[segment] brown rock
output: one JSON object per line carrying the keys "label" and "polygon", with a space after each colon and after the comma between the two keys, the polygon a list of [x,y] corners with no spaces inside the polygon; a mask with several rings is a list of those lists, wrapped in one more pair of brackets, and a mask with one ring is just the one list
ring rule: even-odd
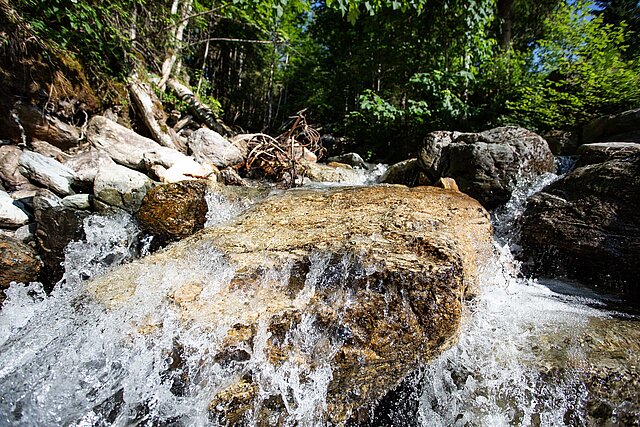
{"label": "brown rock", "polygon": [[201,180],[183,181],[171,184],[157,186],[148,191],[144,198],[136,216],[143,229],[160,239],[162,243],[177,240],[191,235],[204,227],[208,208],[205,198],[205,194],[208,188],[208,182]]}
{"label": "brown rock", "polygon": [[40,268],[40,262],[37,258],[35,251],[29,246],[13,238],[0,234],[0,304],[4,298],[2,291],[7,288],[12,281],[18,282],[27,283],[37,280],[38,275]]}
{"label": "brown rock", "polygon": [[212,397],[211,412],[223,424],[232,424],[250,415],[258,426],[287,420],[287,407],[296,408],[291,396],[270,388],[269,372],[295,369],[302,384],[313,382],[314,374],[330,365],[326,388],[326,408],[316,407],[314,423],[342,424],[354,416],[359,408],[371,406],[417,367],[455,342],[462,314],[462,299],[475,289],[479,268],[491,252],[491,228],[487,212],[474,200],[462,194],[431,187],[378,186],[321,190],[292,190],[264,199],[233,221],[204,230],[141,260],[119,267],[114,271],[85,285],[92,295],[111,309],[141,311],[149,294],[161,305],[147,305],[150,314],[169,309],[177,310],[184,328],[210,334],[208,353],[199,370],[214,362],[221,366],[230,366],[229,377],[216,376],[218,394]]}
{"label": "brown rock", "polygon": [[449,190],[458,191],[459,191],[458,187],[455,180],[452,178],[442,177],[436,182],[435,186],[441,188]]}

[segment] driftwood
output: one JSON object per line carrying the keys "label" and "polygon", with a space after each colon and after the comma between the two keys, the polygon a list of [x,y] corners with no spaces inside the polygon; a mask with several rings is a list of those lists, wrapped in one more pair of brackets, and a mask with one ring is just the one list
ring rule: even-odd
{"label": "driftwood", "polygon": [[175,149],[182,152],[186,152],[186,145],[174,131],[170,127],[166,125],[167,116],[158,98],[148,86],[134,77],[129,86],[129,91],[140,113],[142,118],[152,137],[156,142],[163,146]]}
{"label": "driftwood", "polygon": [[211,129],[223,135],[227,135],[232,133],[231,129],[225,126],[222,122],[217,120],[216,116],[213,110],[202,102],[198,100],[197,96],[186,86],[175,79],[171,78],[166,83],[168,89],[175,93],[177,97],[188,104],[190,110],[196,119],[206,125]]}
{"label": "driftwood", "polygon": [[246,143],[249,150],[245,167],[248,173],[258,169],[262,175],[280,180],[287,180],[291,186],[300,184],[305,172],[301,162],[302,158],[308,160],[308,155],[319,159],[325,152],[320,140],[320,133],[305,122],[304,110],[294,115],[291,127],[286,131],[274,138],[268,135],[261,133],[247,135]]}

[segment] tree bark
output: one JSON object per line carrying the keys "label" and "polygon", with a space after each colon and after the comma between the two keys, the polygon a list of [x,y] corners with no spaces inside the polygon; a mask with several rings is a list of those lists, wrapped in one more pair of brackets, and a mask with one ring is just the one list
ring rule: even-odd
{"label": "tree bark", "polygon": [[500,44],[503,48],[507,48],[511,42],[512,36],[512,26],[513,22],[512,15],[512,7],[515,0],[498,0],[497,9],[498,7],[498,16],[500,20],[501,29],[500,34]]}
{"label": "tree bark", "polygon": [[133,99],[141,114],[142,118],[152,137],[157,143],[163,146],[175,149],[181,152],[186,152],[186,146],[180,138],[171,128],[166,125],[166,121],[167,117],[160,102],[147,85],[134,78],[129,87],[129,91]]}
{"label": "tree bark", "polygon": [[[174,35],[174,46],[169,51],[162,66],[161,77],[158,87],[163,91],[164,91],[167,81],[170,77],[175,63],[182,48],[182,46],[184,31],[189,21],[187,18],[190,14],[192,8],[193,0],[186,0],[182,6],[181,20],[176,28]],[[179,0],[174,0],[172,7],[172,13],[175,14],[179,8]]]}
{"label": "tree bark", "polygon": [[188,104],[191,111],[198,120],[206,125],[211,129],[223,135],[232,133],[232,131],[222,123],[218,121],[214,112],[210,107],[199,101],[194,93],[189,88],[175,79],[171,78],[166,83],[168,89],[174,92],[180,99]]}

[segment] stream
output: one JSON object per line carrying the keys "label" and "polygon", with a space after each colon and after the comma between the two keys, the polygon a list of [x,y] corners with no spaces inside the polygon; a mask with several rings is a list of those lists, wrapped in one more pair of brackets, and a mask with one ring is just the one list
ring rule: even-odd
{"label": "stream", "polygon": [[[640,318],[613,309],[608,300],[573,283],[523,278],[513,252],[518,250],[516,218],[521,214],[526,197],[558,177],[550,175],[521,187],[504,208],[491,214],[495,230],[494,256],[481,275],[481,293],[467,304],[459,342],[406,379],[392,404],[371,409],[374,425],[419,426],[477,426],[640,425],[638,372],[640,365]],[[86,294],[81,283],[118,265],[147,254],[150,242],[128,215],[88,218],[85,222],[86,239],[66,248],[65,279],[47,296],[39,283],[10,286],[0,317],[0,426],[37,426],[198,426],[217,425],[208,412],[212,394],[239,376],[233,365],[203,364],[226,331],[204,331],[196,325],[180,329],[178,316],[161,301],[160,292],[137,296],[122,309],[108,310]],[[330,354],[324,354],[309,368],[287,363],[275,371],[260,353],[258,339],[248,361],[271,393],[280,390],[290,415],[281,425],[321,426],[327,386],[331,378]],[[249,206],[233,204],[217,196],[208,198],[210,209],[207,227],[227,221]],[[190,268],[223,278],[233,274],[214,249]],[[296,337],[300,346],[311,348],[317,344],[313,328],[303,321]],[[314,269],[321,271],[325,262],[320,254],[311,266],[306,282],[313,281]],[[281,271],[266,272],[271,280],[283,280]],[[131,324],[148,329],[148,333],[135,334]],[[186,384],[180,378],[187,373],[195,379]],[[247,425],[259,425],[257,413]],[[369,183],[365,174],[359,182],[350,185]],[[176,355],[176,341],[184,354]]]}

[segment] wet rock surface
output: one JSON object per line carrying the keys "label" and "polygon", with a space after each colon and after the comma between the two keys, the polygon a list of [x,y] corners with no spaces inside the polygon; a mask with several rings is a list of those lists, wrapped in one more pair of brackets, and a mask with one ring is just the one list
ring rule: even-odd
{"label": "wet rock surface", "polygon": [[[35,251],[29,246],[15,239],[6,236],[0,235],[0,291],[6,289],[12,281],[26,283],[36,280],[40,269],[40,261],[37,259]],[[3,298],[0,292],[0,303]]]}
{"label": "wet rock surface", "polygon": [[185,181],[178,183],[158,186],[152,189],[146,194],[136,215],[144,231],[151,233],[159,240],[159,244],[163,244],[168,241],[174,241],[191,235],[203,228],[206,221],[208,208],[205,195],[209,186],[206,181]]}
{"label": "wet rock surface", "polygon": [[[136,298],[152,288],[164,296],[179,314],[182,325],[221,332],[219,347],[207,357],[223,366],[233,366],[238,379],[219,386],[211,396],[211,415],[225,423],[250,422],[267,426],[294,414],[300,402],[283,390],[274,389],[268,371],[299,375],[300,387],[326,387],[326,405],[318,405],[316,419],[338,424],[356,416],[358,409],[373,404],[422,362],[428,361],[455,341],[462,312],[462,300],[475,290],[478,268],[491,251],[491,228],[487,213],[478,203],[465,195],[435,188],[385,186],[327,190],[293,190],[265,199],[231,222],[203,230],[140,261],[133,262],[87,284],[88,291],[113,311],[138,306]],[[141,333],[150,333],[161,325],[141,325]],[[253,361],[261,361],[260,372]]]}
{"label": "wet rock surface", "polygon": [[63,263],[65,259],[64,250],[70,242],[84,239],[83,220],[92,214],[86,210],[81,210],[61,205],[62,201],[49,192],[41,191],[34,199],[35,218],[37,223],[36,240],[38,251],[44,264],[41,273],[40,279],[49,289],[61,279],[64,272]]}
{"label": "wet rock surface", "polygon": [[550,276],[575,278],[602,292],[617,295],[625,298],[637,308],[640,294],[638,279],[640,275],[640,264],[636,261],[640,255],[640,220],[636,211],[640,203],[640,192],[636,191],[640,183],[640,153],[623,159],[613,160],[576,169],[529,199],[522,220],[522,241],[525,259],[531,270]]}
{"label": "wet rock surface", "polygon": [[545,173],[555,171],[553,156],[545,140],[535,133],[522,128],[512,127],[501,127],[478,133],[466,133],[439,131],[433,132],[426,137],[418,158],[418,163],[431,182],[436,183],[440,177],[449,177],[455,179],[461,191],[477,199],[487,208],[494,208],[508,201],[519,179],[525,179]]}

